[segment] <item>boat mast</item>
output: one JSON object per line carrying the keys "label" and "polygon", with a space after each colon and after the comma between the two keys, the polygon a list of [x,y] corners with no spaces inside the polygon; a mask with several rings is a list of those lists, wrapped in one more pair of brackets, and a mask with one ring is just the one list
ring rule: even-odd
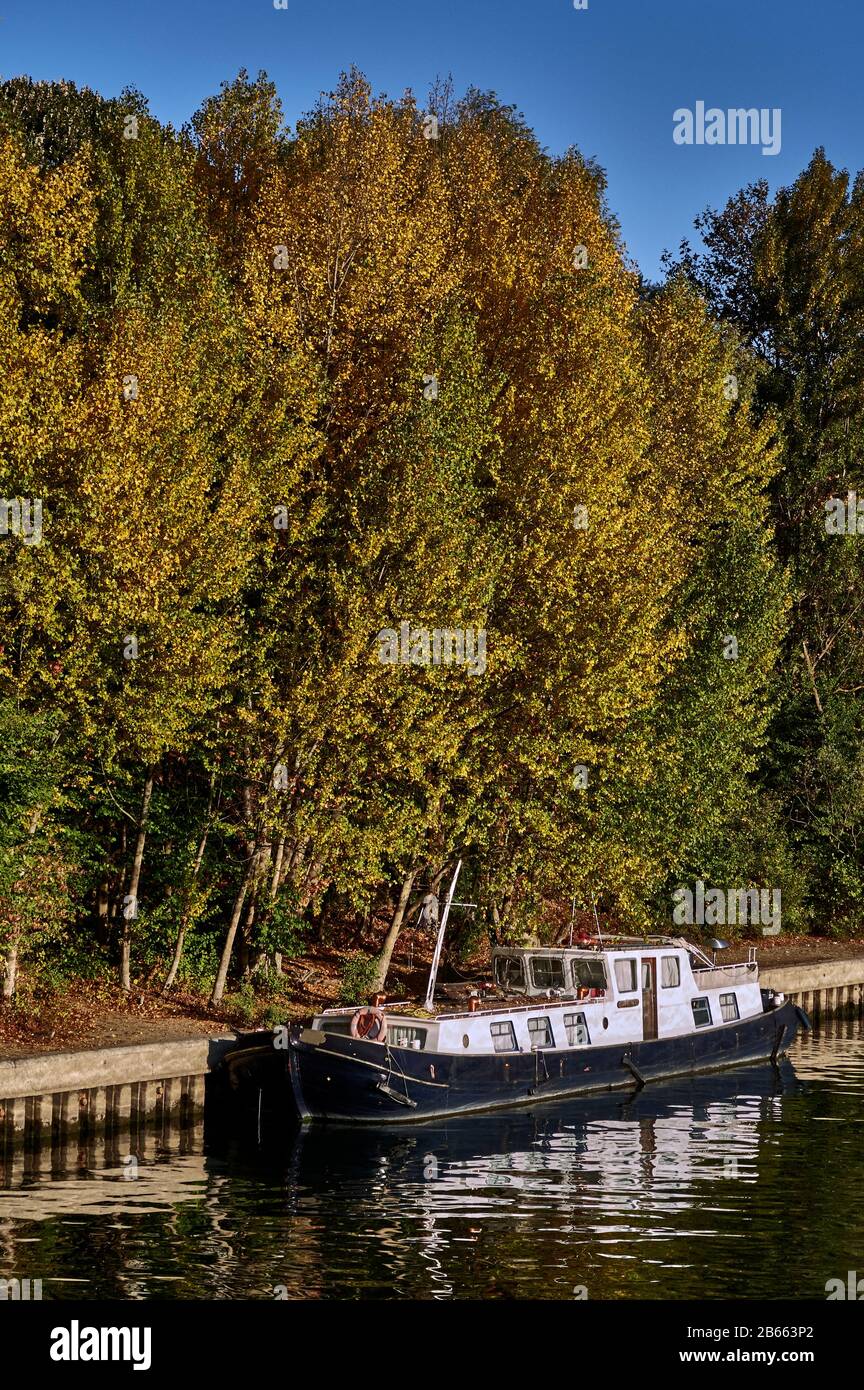
{"label": "boat mast", "polygon": [[602,931],[601,931],[594,893],[592,887],[591,892],[592,905],[598,939],[601,949],[603,945]]}
{"label": "boat mast", "polygon": [[461,858],[457,863],[453,878],[450,887],[447,900],[441,921],[430,971],[429,981],[424,1006],[428,1011],[432,1008],[434,993],[446,926],[458,878],[462,864]]}

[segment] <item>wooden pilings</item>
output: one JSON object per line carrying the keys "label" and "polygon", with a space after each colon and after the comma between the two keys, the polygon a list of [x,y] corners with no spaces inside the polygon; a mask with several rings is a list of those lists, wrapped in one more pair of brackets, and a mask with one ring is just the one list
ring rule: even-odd
{"label": "wooden pilings", "polygon": [[[0,1098],[0,1186],[4,1167],[19,1153],[39,1154],[49,1170],[59,1171],[67,1169],[70,1150],[97,1151],[103,1155],[120,1146],[127,1153],[155,1145],[166,1150],[176,1147],[177,1138],[203,1121],[205,1085],[205,1075],[188,1075],[157,1080],[22,1097]],[[106,1166],[96,1161],[88,1166]],[[64,1160],[54,1162],[61,1152]]]}
{"label": "wooden pilings", "polygon": [[217,1037],[199,1037],[141,1045],[0,1059],[0,1166],[13,1150],[44,1154],[77,1146],[84,1149],[96,1142],[109,1149],[119,1136],[152,1136],[168,1148],[176,1134],[194,1125],[203,1118],[205,1079],[236,1041],[234,1034]]}

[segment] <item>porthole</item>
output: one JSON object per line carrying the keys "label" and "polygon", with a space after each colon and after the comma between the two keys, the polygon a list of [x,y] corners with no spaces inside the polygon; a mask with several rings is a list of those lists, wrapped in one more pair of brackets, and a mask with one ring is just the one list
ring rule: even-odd
{"label": "porthole", "polygon": [[463,1047],[468,1047],[470,1042],[469,1035],[465,1034],[467,1035],[463,1035],[462,1044],[463,1042]]}
{"label": "porthole", "polygon": [[609,1025],[608,1022],[608,1018],[604,1016],[602,1021],[604,1030],[605,1029],[607,1029]]}

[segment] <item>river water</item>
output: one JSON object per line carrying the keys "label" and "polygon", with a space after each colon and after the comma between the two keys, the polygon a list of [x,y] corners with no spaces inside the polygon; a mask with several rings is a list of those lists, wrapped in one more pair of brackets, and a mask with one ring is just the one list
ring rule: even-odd
{"label": "river water", "polygon": [[82,1154],[64,1174],[31,1162],[0,1191],[0,1277],[41,1278],[43,1299],[572,1298],[824,1299],[826,1282],[864,1268],[864,1025],[837,1021],[797,1040],[788,1062],[648,1088],[629,1099],[606,1097],[381,1132],[314,1129],[259,1147],[253,1137],[205,1143],[200,1129],[106,1170]]}

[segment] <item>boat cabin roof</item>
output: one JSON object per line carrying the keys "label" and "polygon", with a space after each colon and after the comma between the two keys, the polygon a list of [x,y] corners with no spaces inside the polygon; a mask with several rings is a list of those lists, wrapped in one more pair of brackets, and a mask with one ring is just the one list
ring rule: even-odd
{"label": "boat cabin roof", "polygon": [[552,958],[566,962],[573,960],[598,960],[656,951],[687,953],[697,970],[702,966],[712,969],[714,962],[701,948],[680,937],[608,937],[598,941],[582,941],[577,945],[561,945],[521,947],[511,947],[507,945],[492,948],[492,969],[497,975],[496,963],[500,960],[520,960],[526,964],[531,960],[548,960]]}
{"label": "boat cabin roof", "polygon": [[[472,1011],[484,1012],[499,1010],[505,1000],[514,1001],[519,1008],[533,1008],[541,998],[601,1000],[610,997],[618,972],[616,964],[621,958],[649,954],[686,956],[695,975],[703,972],[728,973],[755,970],[755,954],[751,949],[748,964],[717,966],[701,948],[683,938],[655,935],[636,937],[617,935],[571,945],[496,946],[492,948],[492,986],[474,981],[439,985],[431,1010],[422,1009],[415,1000],[388,1001],[386,1008],[389,1015],[410,1014],[412,1018],[440,1019],[464,1016],[452,1010],[466,1007],[470,1000]],[[338,1007],[322,1010],[320,1018],[351,1016],[353,1008]]]}
{"label": "boat cabin roof", "polygon": [[503,957],[517,957],[521,958],[546,957],[595,959],[599,956],[612,956],[626,954],[653,952],[659,950],[670,952],[679,951],[684,952],[710,966],[712,962],[702,949],[684,939],[659,936],[634,937],[612,936],[568,945],[535,945],[525,946],[497,945],[492,948],[492,960]]}

